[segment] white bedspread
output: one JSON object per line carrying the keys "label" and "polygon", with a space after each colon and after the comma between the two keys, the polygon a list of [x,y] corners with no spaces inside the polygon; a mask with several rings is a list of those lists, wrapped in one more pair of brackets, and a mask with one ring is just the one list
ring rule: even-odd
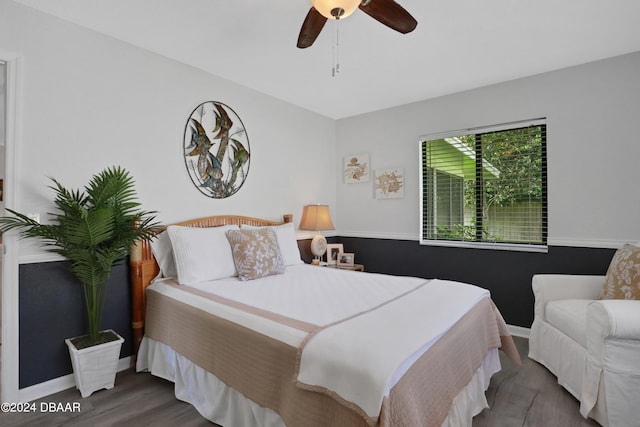
{"label": "white bedspread", "polygon": [[[323,328],[307,342],[303,350],[298,379],[300,383],[332,390],[345,400],[355,404],[371,417],[378,417],[383,398],[415,361],[471,308],[481,299],[490,296],[487,290],[470,285],[455,282],[363,273],[304,265],[290,266],[285,274],[244,282],[235,277],[196,284],[190,287],[236,302]],[[151,285],[156,290],[171,297],[296,347],[302,346],[309,333],[269,318],[186,292],[163,279]],[[363,365],[364,358],[359,356],[368,352],[367,365]]]}
{"label": "white bedspread", "polygon": [[[287,273],[244,282],[235,277],[189,285],[194,289],[222,297],[249,306],[322,327],[374,308],[415,288],[425,282],[424,279],[357,272],[302,264],[287,267]],[[173,280],[158,279],[149,287],[171,297],[296,347],[300,345],[307,333],[256,315],[185,292],[169,284],[175,284]]]}
{"label": "white bedspread", "polygon": [[288,267],[286,274],[270,276],[256,280],[242,282],[237,277],[190,285],[195,288],[254,307],[319,326],[324,326],[361,312],[368,310],[409,291],[424,283],[424,279],[357,272],[302,264]]}
{"label": "white bedspread", "polygon": [[[345,400],[356,404],[371,417],[378,417],[383,398],[396,371],[408,359],[415,360],[453,326],[457,321],[483,298],[490,297],[487,290],[471,285],[437,279],[426,282],[415,290],[377,309],[329,327],[314,335],[303,349],[298,379],[302,383],[331,390]],[[368,354],[365,359],[361,354]]]}

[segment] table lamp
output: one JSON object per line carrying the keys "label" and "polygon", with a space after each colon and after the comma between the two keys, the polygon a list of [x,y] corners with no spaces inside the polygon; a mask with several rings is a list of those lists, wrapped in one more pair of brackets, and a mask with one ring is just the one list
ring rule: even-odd
{"label": "table lamp", "polygon": [[310,230],[317,231],[317,233],[312,240],[311,245],[311,251],[315,258],[319,261],[326,251],[327,242],[325,237],[319,232],[322,230],[333,230],[335,229],[330,216],[328,205],[322,205],[321,204],[304,206],[301,220],[299,228],[302,230]]}

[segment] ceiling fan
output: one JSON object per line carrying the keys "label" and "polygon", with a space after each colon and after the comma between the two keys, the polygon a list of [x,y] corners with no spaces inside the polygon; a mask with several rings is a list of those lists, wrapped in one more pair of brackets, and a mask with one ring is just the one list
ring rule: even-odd
{"label": "ceiling fan", "polygon": [[306,48],[312,45],[325,25],[327,19],[342,19],[348,16],[358,8],[373,18],[385,25],[401,33],[405,34],[414,30],[417,25],[417,21],[401,6],[393,0],[311,0],[312,6],[304,21],[298,37],[297,48]]}

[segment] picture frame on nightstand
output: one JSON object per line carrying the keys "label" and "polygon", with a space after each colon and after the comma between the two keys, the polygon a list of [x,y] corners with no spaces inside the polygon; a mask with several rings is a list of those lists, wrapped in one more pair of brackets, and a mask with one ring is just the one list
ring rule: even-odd
{"label": "picture frame on nightstand", "polygon": [[339,257],[342,252],[343,254],[343,244],[327,244],[327,250],[326,254],[327,258],[327,264],[331,266],[336,266]]}
{"label": "picture frame on nightstand", "polygon": [[339,254],[337,261],[337,266],[340,267],[353,267],[354,265],[354,257],[355,257],[354,253],[344,253],[344,252]]}

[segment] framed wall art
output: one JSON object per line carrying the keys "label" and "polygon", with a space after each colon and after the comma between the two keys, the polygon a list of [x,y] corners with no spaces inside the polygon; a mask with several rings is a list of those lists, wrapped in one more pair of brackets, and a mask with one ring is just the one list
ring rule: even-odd
{"label": "framed wall art", "polygon": [[403,168],[388,168],[384,169],[375,169],[375,197],[378,199],[385,199],[404,198],[404,172]]}
{"label": "framed wall art", "polygon": [[345,183],[360,183],[369,181],[369,172],[370,168],[369,163],[369,154],[365,153],[345,156],[343,174]]}
{"label": "framed wall art", "polygon": [[236,193],[242,186],[248,176],[250,161],[250,150],[249,141],[245,127],[239,117],[229,106],[217,101],[207,101],[197,106],[190,115],[185,126],[183,148],[186,169],[195,187],[203,194],[212,198],[226,198]]}

